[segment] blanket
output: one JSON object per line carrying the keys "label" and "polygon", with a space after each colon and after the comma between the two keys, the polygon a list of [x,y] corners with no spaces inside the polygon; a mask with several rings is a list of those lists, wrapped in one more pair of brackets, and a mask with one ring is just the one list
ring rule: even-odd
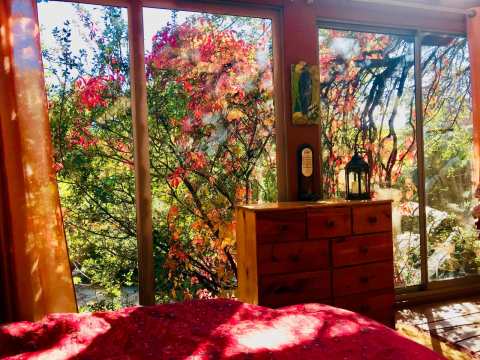
{"label": "blanket", "polygon": [[442,358],[428,349],[407,339],[381,324],[353,312],[319,304],[309,304],[290,306],[275,310],[225,299],[211,299],[144,307],[125,308],[117,311],[75,314],[52,314],[37,322],[20,322],[0,326],[0,358],[15,359],[131,359],[156,359],[175,360],[180,359],[203,360],[230,359],[292,359],[296,360],[319,359],[412,359],[433,360]]}

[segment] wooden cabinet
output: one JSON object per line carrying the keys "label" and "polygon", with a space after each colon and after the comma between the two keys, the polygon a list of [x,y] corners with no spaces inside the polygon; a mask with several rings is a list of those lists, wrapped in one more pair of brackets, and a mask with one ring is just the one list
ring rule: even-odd
{"label": "wooden cabinet", "polygon": [[277,307],[300,303],[317,302],[329,304],[359,312],[388,325],[393,325],[393,309],[394,297],[391,201],[322,201],[315,203],[281,203],[241,206],[236,209],[237,230],[238,286],[238,296],[240,300],[264,306]]}

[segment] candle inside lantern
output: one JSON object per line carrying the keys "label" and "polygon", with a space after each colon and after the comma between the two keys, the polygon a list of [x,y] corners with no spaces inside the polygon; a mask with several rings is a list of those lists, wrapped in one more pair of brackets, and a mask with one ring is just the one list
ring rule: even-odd
{"label": "candle inside lantern", "polygon": [[352,183],[352,193],[354,193],[358,194],[359,192],[359,186],[358,182],[354,180]]}

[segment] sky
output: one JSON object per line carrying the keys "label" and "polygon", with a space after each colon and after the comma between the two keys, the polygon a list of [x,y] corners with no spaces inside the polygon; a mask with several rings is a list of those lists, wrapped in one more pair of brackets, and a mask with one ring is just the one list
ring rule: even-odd
{"label": "sky", "polygon": [[[38,4],[39,21],[41,26],[41,39],[43,44],[50,48],[54,46],[55,42],[51,32],[56,26],[60,27],[67,18],[73,22],[78,22],[79,19],[75,9],[72,5],[72,3],[52,1],[44,2]],[[153,36],[158,30],[163,28],[167,23],[171,21],[171,10],[147,8],[144,8],[144,15],[145,51],[151,51],[151,40]],[[80,34],[76,32],[72,34],[72,43],[73,51],[75,52],[82,48],[88,47],[88,45],[82,38]],[[94,19],[100,19],[100,10],[103,6],[82,4],[81,6],[91,12]],[[190,16],[195,13],[182,11],[177,13],[177,21],[180,23]],[[122,15],[127,22],[127,10],[123,8]],[[101,28],[101,20],[97,23]]]}

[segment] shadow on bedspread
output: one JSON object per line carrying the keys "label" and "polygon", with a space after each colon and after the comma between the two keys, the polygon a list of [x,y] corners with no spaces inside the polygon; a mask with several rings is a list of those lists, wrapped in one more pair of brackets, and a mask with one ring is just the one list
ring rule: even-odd
{"label": "shadow on bedspread", "polygon": [[199,359],[293,359],[297,360],[316,359],[440,359],[435,353],[414,343],[382,325],[351,312],[323,305],[313,304],[292,306],[278,310],[273,310],[229,300],[218,299],[196,301],[174,304],[124,309],[116,312],[105,312],[90,314],[62,314],[52,315],[37,323],[23,322],[0,327],[0,357],[14,356],[18,359]]}

